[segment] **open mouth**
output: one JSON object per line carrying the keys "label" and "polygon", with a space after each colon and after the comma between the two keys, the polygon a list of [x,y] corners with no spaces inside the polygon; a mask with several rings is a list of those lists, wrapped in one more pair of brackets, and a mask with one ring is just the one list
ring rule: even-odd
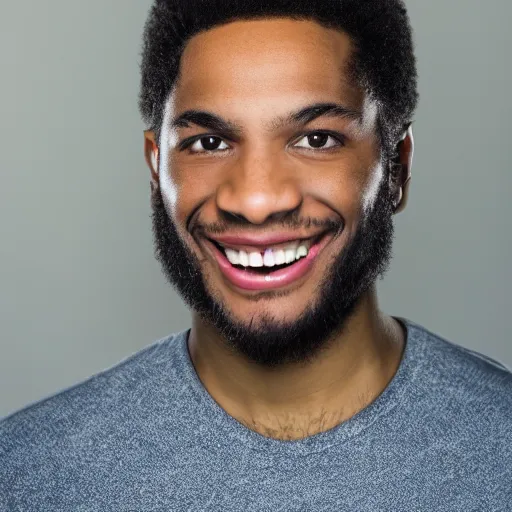
{"label": "open mouth", "polygon": [[289,267],[302,258],[306,258],[311,247],[317,243],[322,235],[312,239],[298,240],[274,246],[260,250],[249,249],[245,250],[227,246],[211,240],[218,250],[224,253],[224,255],[235,268],[246,269],[264,274]]}
{"label": "open mouth", "polygon": [[279,288],[289,284],[303,277],[311,268],[318,254],[332,237],[328,231],[311,238],[295,240],[273,245],[268,247],[252,247],[240,245],[232,245],[207,238],[207,243],[211,249],[222,273],[230,282],[241,288],[249,290],[265,290]]}

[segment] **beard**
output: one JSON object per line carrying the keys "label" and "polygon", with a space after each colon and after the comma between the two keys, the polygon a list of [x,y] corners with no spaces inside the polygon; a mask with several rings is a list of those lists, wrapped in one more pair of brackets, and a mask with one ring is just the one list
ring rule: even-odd
{"label": "beard", "polygon": [[[191,309],[220,333],[228,349],[251,362],[266,368],[274,368],[285,365],[307,363],[328,347],[335,334],[341,333],[362,297],[385,272],[390,264],[393,235],[392,210],[388,179],[383,179],[373,208],[363,216],[356,231],[345,247],[336,257],[317,288],[317,298],[294,321],[280,321],[268,314],[261,315],[256,322],[243,322],[233,317],[228,306],[207,287],[199,260],[182,239],[166,209],[160,188],[154,190],[151,197],[155,256],[160,263],[167,278]],[[279,291],[263,293],[263,297],[279,296]],[[338,231],[343,230],[343,223],[339,222]]]}

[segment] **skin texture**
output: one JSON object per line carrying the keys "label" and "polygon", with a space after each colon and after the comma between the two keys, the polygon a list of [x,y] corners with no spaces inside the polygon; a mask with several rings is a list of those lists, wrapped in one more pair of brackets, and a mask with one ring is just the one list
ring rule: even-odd
{"label": "skin texture", "polygon": [[[186,251],[178,255],[195,261],[208,293],[215,297],[226,315],[238,324],[266,330],[271,325],[294,325],[304,312],[320,302],[324,284],[373,210],[384,218],[396,203],[400,211],[406,203],[413,148],[412,132],[408,132],[399,146],[400,172],[387,184],[370,100],[366,93],[347,78],[353,46],[348,35],[305,20],[269,19],[230,23],[194,36],[186,46],[180,65],[180,76],[168,102],[160,140],[150,131],[145,132],[145,155],[150,170],[154,209],[159,199],[169,225],[164,224],[162,230],[173,228]],[[282,359],[279,364],[258,364],[233,349],[233,344],[211,319],[194,311],[189,347],[192,362],[206,389],[226,412],[254,431],[278,439],[299,439],[328,429],[358,413],[381,393],[396,372],[404,346],[404,333],[399,323],[379,310],[374,285],[370,285],[345,312],[342,325],[323,336],[309,357],[294,361]],[[257,293],[239,289],[225,280],[200,236],[193,236],[193,226],[230,226],[230,230],[254,233],[282,228],[295,211],[297,232],[307,236],[319,230],[301,220],[309,219],[343,228],[329,235],[329,241],[306,276],[276,293]],[[204,155],[176,148],[180,141],[195,135],[213,135],[212,130],[193,124],[170,129],[171,120],[190,109],[209,111],[239,126],[237,140],[224,139],[226,150]],[[277,127],[276,119],[314,103],[340,103],[360,117],[320,116],[304,126],[287,123]],[[343,144],[329,151],[310,148],[303,132],[326,129],[343,134]]]}

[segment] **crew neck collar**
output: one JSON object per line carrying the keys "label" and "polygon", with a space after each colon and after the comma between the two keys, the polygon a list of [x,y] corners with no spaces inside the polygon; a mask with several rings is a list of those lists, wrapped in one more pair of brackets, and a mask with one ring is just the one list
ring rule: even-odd
{"label": "crew neck collar", "polygon": [[415,378],[424,359],[420,353],[422,347],[416,334],[420,326],[404,318],[393,317],[405,327],[406,334],[405,345],[397,371],[386,387],[374,401],[349,419],[326,431],[297,440],[280,440],[267,437],[248,428],[226,412],[212,397],[202,383],[193,365],[188,348],[189,329],[180,333],[175,340],[180,361],[179,367],[183,370],[182,380],[188,384],[191,393],[191,398],[197,402],[201,415],[205,418],[210,436],[226,444],[237,443],[256,450],[272,453],[302,455],[323,450],[335,444],[342,443],[360,434],[381,418],[400,406],[410,384]]}

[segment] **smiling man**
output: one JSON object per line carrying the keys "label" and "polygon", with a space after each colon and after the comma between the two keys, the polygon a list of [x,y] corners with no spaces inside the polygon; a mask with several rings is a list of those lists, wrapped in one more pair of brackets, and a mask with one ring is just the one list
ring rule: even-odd
{"label": "smiling man", "polygon": [[388,316],[378,308],[375,283],[389,265],[393,233],[393,215],[405,207],[413,153],[411,122],[417,99],[415,63],[408,20],[401,0],[249,1],[160,0],[153,6],[145,31],[140,108],[149,128],[145,133],[145,156],[150,169],[156,254],[167,277],[192,309],[192,329],[167,337],[87,381],[18,412],[0,423],[0,509],[5,510],[126,510],[311,511],[512,510],[512,374],[502,364],[443,339],[407,319]]}

